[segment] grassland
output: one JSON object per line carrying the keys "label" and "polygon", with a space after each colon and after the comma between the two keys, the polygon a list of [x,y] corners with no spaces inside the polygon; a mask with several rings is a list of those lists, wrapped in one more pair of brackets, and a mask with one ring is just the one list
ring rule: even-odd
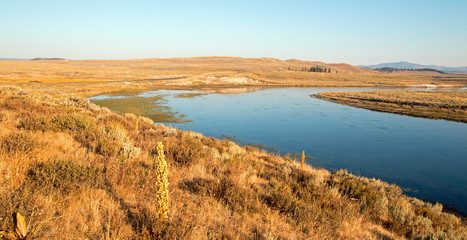
{"label": "grassland", "polygon": [[[45,94],[39,95],[17,88],[0,88],[0,103],[1,144],[0,153],[0,229],[13,229],[12,213],[19,212],[25,216],[31,228],[37,229],[29,236],[46,239],[64,238],[73,239],[79,238],[140,239],[156,238],[169,239],[389,239],[419,238],[461,239],[467,237],[466,220],[444,211],[442,205],[428,203],[404,195],[399,187],[378,180],[355,176],[344,171],[331,172],[306,166],[301,169],[299,163],[285,157],[269,154],[252,147],[243,148],[230,141],[207,138],[200,134],[182,131],[155,124],[149,119],[131,114],[120,115],[76,97],[54,97]],[[157,157],[157,142],[162,142],[169,168],[169,221],[158,221],[154,161]]]}
{"label": "grassland", "polygon": [[[253,147],[241,147],[230,141],[207,138],[197,133],[182,131],[154,123],[150,119],[130,114],[117,114],[91,103],[83,97],[102,93],[159,88],[180,88],[209,86],[213,89],[220,86],[386,86],[412,87],[427,84],[456,87],[465,86],[465,77],[461,75],[394,75],[380,74],[343,64],[327,65],[320,63],[294,60],[223,58],[191,58],[114,61],[46,61],[22,62],[0,61],[0,210],[0,230],[14,230],[13,212],[18,212],[25,216],[30,230],[28,237],[46,239],[282,239],[467,239],[467,219],[451,214],[439,203],[431,204],[405,195],[399,187],[378,180],[355,176],[343,170],[333,173],[306,165],[302,169],[299,163],[286,157],[270,154]],[[163,145],[169,171],[169,221],[161,221],[158,217],[157,189],[154,162],[158,157],[157,145],[160,141]],[[334,68],[340,73],[312,73],[288,70],[318,64]]]}
{"label": "grassland", "polygon": [[376,91],[370,91],[368,92],[326,92],[313,95],[313,97],[331,101],[338,103],[377,111],[386,112],[433,119],[443,119],[447,120],[467,123],[467,91]]}
{"label": "grassland", "polygon": [[[223,57],[205,57],[203,58],[143,59],[139,60],[90,60],[82,61],[74,60],[52,61],[0,61],[0,85],[6,86],[13,84],[22,88],[55,95],[62,94],[71,94],[85,96],[89,96],[104,92],[115,91],[143,90],[160,87],[165,87],[230,86],[298,86],[321,87],[369,87],[408,88],[432,86],[443,88],[459,88],[467,85],[467,75],[457,74],[422,73],[418,74],[383,74],[372,70],[364,69],[345,64],[332,64],[294,60],[285,61],[267,58],[255,59]],[[331,73],[324,73],[304,72],[299,69],[313,67],[317,65],[332,69]]]}

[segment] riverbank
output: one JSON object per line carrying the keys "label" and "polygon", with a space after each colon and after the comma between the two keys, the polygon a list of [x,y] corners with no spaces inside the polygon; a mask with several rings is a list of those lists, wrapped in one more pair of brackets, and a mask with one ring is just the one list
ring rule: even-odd
{"label": "riverbank", "polygon": [[433,119],[442,119],[452,121],[467,123],[467,91],[390,91],[349,92],[327,92],[311,95],[313,97],[334,102],[341,104],[377,111]]}
{"label": "riverbank", "polygon": [[[12,212],[19,212],[25,216],[31,227],[37,230],[30,236],[39,238],[80,237],[97,238],[106,236],[112,238],[244,238],[283,239],[292,238],[397,239],[425,237],[466,238],[467,232],[465,220],[447,212],[441,204],[432,204],[404,195],[399,187],[377,180],[354,176],[344,171],[330,172],[305,165],[303,169],[297,162],[250,147],[243,148],[230,141],[207,138],[200,134],[182,131],[155,124],[149,119],[130,114],[119,115],[91,103],[85,99],[73,97],[58,97],[26,91],[19,88],[1,88],[0,93],[1,146],[0,151],[0,187],[1,229],[13,229]],[[169,222],[158,220],[155,194],[156,188],[153,162],[157,157],[157,142],[162,142],[169,169]]]}

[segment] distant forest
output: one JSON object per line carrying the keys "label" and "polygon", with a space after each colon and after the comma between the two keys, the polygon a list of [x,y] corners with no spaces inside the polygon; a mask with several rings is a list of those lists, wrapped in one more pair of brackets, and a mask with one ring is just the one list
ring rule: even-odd
{"label": "distant forest", "polygon": [[312,67],[308,68],[304,67],[300,69],[294,69],[289,67],[288,70],[293,71],[297,71],[314,72],[320,72],[329,73],[331,72],[331,68],[329,68],[323,67],[325,68],[318,66],[314,67]]}
{"label": "distant forest", "polygon": [[390,73],[394,72],[407,71],[419,71],[421,72],[426,71],[437,72],[441,74],[445,74],[445,72],[438,70],[429,68],[411,69],[406,69],[387,67],[384,67],[380,68],[376,68],[372,70],[377,70],[377,71]]}
{"label": "distant forest", "polygon": [[31,59],[31,61],[44,60],[67,60],[63,58],[33,58],[35,59]]}

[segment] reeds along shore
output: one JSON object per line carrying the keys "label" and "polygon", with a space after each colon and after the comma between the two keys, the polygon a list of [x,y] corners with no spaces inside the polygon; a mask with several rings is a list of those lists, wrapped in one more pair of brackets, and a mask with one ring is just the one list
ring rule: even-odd
{"label": "reeds along shore", "polygon": [[[405,196],[399,187],[378,180],[355,176],[343,170],[332,173],[301,164],[285,157],[269,154],[252,147],[243,148],[230,141],[207,138],[197,133],[182,131],[153,123],[150,119],[130,114],[119,115],[93,104],[82,98],[58,97],[42,94],[33,94],[18,88],[0,88],[0,230],[15,230],[13,212],[24,216],[28,225],[28,237],[45,239],[68,238],[149,239],[382,239],[424,239],[465,239],[467,235],[465,219],[446,212],[441,204],[433,204]],[[154,167],[154,160],[162,158],[161,147],[164,151],[168,175],[168,205],[161,204],[157,192],[164,192],[158,173],[161,167]]]}

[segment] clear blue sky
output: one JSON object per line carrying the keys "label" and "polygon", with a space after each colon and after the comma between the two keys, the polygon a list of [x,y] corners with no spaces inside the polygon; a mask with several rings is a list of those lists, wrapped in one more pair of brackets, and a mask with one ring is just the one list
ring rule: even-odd
{"label": "clear blue sky", "polygon": [[132,1],[106,0],[0,0],[0,58],[64,57],[70,59],[117,59],[167,57],[212,56],[265,57],[310,60],[329,62],[346,62],[352,64],[371,64],[404,60],[424,64],[434,64],[452,66],[467,66],[467,0],[414,0],[406,1],[392,0],[382,1],[376,0],[360,1],[356,0],[326,1],[257,1],[253,0],[209,1],[162,1],[136,0]]}

